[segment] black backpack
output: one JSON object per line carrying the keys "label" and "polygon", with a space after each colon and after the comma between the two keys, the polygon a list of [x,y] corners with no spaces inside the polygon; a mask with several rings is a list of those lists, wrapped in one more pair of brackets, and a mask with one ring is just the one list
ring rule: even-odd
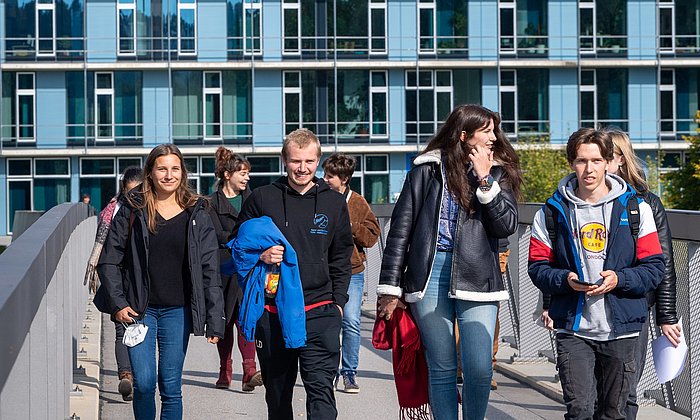
{"label": "black backpack", "polygon": [[[639,204],[636,196],[628,200],[626,209],[628,216],[628,221],[633,238],[635,249],[635,256],[636,254],[636,248],[638,236],[639,235],[640,223]],[[555,210],[550,203],[545,203],[544,211],[546,228],[553,250],[557,240],[557,226],[558,220],[556,216]]]}

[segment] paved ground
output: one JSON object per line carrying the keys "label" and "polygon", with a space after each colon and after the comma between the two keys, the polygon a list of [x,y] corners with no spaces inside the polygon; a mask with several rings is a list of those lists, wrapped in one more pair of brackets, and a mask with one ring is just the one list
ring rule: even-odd
{"label": "paved ground", "polygon": [[[257,389],[251,394],[240,392],[240,359],[234,360],[234,386],[229,390],[216,390],[213,385],[218,375],[218,359],[215,346],[207,344],[202,337],[192,337],[185,365],[183,384],[185,419],[225,418],[230,419],[266,419],[266,413],[263,389]],[[398,406],[391,367],[390,352],[377,351],[371,347],[370,335],[373,321],[363,317],[360,370],[358,376],[362,391],[357,396],[336,392],[339,419],[386,420],[398,418]],[[562,419],[564,411],[561,404],[518,382],[496,372],[495,377],[499,385],[498,390],[491,393],[487,419]],[[116,368],[113,349],[113,325],[105,317],[103,336],[103,362],[100,403],[101,419],[106,420],[119,420],[132,418],[131,404],[122,401],[116,389]],[[305,417],[305,394],[299,379],[295,392],[294,410],[299,419]]]}

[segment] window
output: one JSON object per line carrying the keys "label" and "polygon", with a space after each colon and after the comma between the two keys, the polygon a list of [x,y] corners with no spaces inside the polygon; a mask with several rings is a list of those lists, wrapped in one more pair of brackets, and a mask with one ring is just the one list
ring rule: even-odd
{"label": "window", "polygon": [[435,38],[436,16],[436,0],[418,0],[418,18],[419,28],[418,49],[419,53],[427,53],[431,54],[435,53],[436,47]]}
{"label": "window", "polygon": [[118,39],[118,55],[135,55],[136,51],[135,47],[136,33],[136,25],[135,21],[136,17],[136,4],[135,0],[118,0],[117,7],[118,23],[117,21]]}
{"label": "window", "polygon": [[102,209],[117,192],[118,188],[118,175],[115,169],[115,158],[80,158],[80,172],[79,195],[89,194],[91,198],[91,204],[97,209]]}
{"label": "window", "polygon": [[250,55],[253,54],[257,55],[262,54],[262,0],[243,0],[244,14],[243,26],[244,40],[244,54]]}
{"label": "window", "polygon": [[185,166],[187,170],[189,185],[200,194],[205,195],[211,195],[214,191],[216,179],[214,174],[215,170],[215,158],[211,157],[206,157],[186,156],[184,159]]}
{"label": "window", "polygon": [[[700,0],[674,0],[673,7],[675,12],[673,34],[675,37],[675,43],[676,53],[683,54],[697,54],[700,50],[700,41],[698,37],[700,33]],[[665,0],[662,4],[664,8],[670,6]]]}
{"label": "window", "polygon": [[70,201],[70,162],[68,158],[38,159],[7,159],[8,218],[7,232],[11,231],[14,220],[14,213],[18,210],[32,210],[45,211],[58,204]]}
{"label": "window", "polygon": [[370,71],[370,78],[371,82],[370,93],[370,136],[381,136],[383,137],[388,135],[388,125],[387,121],[388,115],[388,101],[387,97],[388,93],[387,81],[388,75],[386,71]]}
{"label": "window", "polygon": [[386,54],[386,34],[387,20],[386,12],[387,4],[386,0],[370,0],[369,21],[369,36],[370,54]]}
{"label": "window", "polygon": [[520,69],[518,70],[501,70],[500,75],[500,92],[502,127],[505,133],[517,139],[526,136],[541,136],[549,133],[548,97],[549,75],[548,69]]}
{"label": "window", "polygon": [[172,106],[173,140],[176,144],[200,144],[203,140],[216,139],[227,141],[234,141],[239,144],[252,142],[252,87],[251,72],[247,70],[236,70],[234,71],[208,72],[190,71],[173,71],[171,80],[173,96]]}
{"label": "window", "polygon": [[405,82],[406,96],[406,129],[407,143],[427,141],[437,130],[439,125],[449,114],[456,104],[471,103],[481,103],[481,70],[469,70],[407,70]]}
{"label": "window", "polygon": [[297,71],[288,71],[283,73],[284,108],[285,124],[285,135],[296,129],[302,127],[302,103],[301,72]]}
{"label": "window", "polygon": [[[668,70],[662,69],[662,77],[672,71],[674,77],[673,82],[675,89],[674,113],[675,129],[678,140],[683,135],[696,135],[698,126],[696,119],[696,113],[700,106],[700,70],[696,68],[678,68],[674,70]],[[665,87],[669,83],[667,75],[666,78],[662,78],[660,87]],[[666,108],[667,104],[663,102],[660,104]],[[668,111],[664,108],[665,114],[663,115],[668,115]]]}
{"label": "window", "polygon": [[281,160],[279,156],[247,156],[247,158],[251,164],[250,176],[250,180],[248,184],[248,188],[252,189],[272,183],[283,174]]}
{"label": "window", "polygon": [[35,117],[36,113],[35,108],[35,73],[16,73],[16,79],[15,118],[17,142],[22,142],[35,141]]}
{"label": "window", "polygon": [[112,140],[114,137],[114,104],[113,73],[95,73],[95,110],[96,136],[97,140]]}
{"label": "window", "polygon": [[369,72],[365,70],[338,70],[336,73],[337,79],[335,85],[335,100],[331,102],[331,107],[330,111],[331,115],[335,113],[337,123],[334,130],[337,135],[338,140],[350,139],[367,138],[369,134],[369,97],[370,93],[369,82]]}
{"label": "window", "polygon": [[579,0],[579,45],[581,54],[625,55],[627,48],[627,2],[623,0]]}
{"label": "window", "polygon": [[675,138],[675,133],[676,129],[675,118],[676,113],[675,108],[676,99],[675,84],[675,75],[673,69],[661,69],[659,74],[660,78],[659,89],[659,100],[660,134],[662,138]]}
{"label": "window", "polygon": [[627,88],[627,69],[596,69],[594,70],[581,70],[580,77],[580,97],[581,125],[585,127],[595,127],[613,125],[618,127],[625,131],[628,131]]}
{"label": "window", "polygon": [[38,56],[55,56],[56,52],[56,26],[55,5],[54,0],[38,0],[36,6],[36,19],[35,23],[36,33],[36,52]]}
{"label": "window", "polygon": [[299,54],[301,45],[301,32],[300,5],[299,0],[283,0],[283,37],[283,54]]}
{"label": "window", "polygon": [[220,139],[222,136],[222,112],[221,103],[222,95],[221,72],[203,72],[204,120],[204,133],[205,139]]}
{"label": "window", "polygon": [[659,31],[659,51],[662,53],[673,52],[673,47],[675,36],[675,8],[673,2],[659,2],[659,13],[658,17],[659,19],[658,25]]}
{"label": "window", "polygon": [[177,0],[177,23],[177,50],[179,55],[196,55],[197,49],[196,37],[197,31],[197,7],[196,0]]}
{"label": "window", "polygon": [[501,0],[499,4],[500,30],[500,54],[517,54],[525,56],[540,55],[545,55],[547,47],[547,2],[543,0]]}
{"label": "window", "polygon": [[389,174],[388,155],[364,155],[363,176],[363,188],[362,193],[368,202],[374,204],[383,204],[389,202]]}

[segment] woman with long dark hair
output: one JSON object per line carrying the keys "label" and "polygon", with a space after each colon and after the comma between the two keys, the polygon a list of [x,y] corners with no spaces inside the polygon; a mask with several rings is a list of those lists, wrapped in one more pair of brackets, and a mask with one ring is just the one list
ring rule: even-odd
{"label": "woman with long dark hair", "polygon": [[419,328],[429,370],[429,394],[433,416],[437,420],[458,419],[457,370],[457,354],[455,340],[455,321],[460,330],[460,355],[464,377],[462,396],[464,419],[482,419],[486,413],[492,376],[491,355],[498,302],[509,298],[501,277],[498,255],[499,240],[514,233],[517,226],[517,198],[520,194],[521,177],[517,155],[501,129],[499,115],[479,105],[462,105],[453,110],[441,128],[414,162],[415,166],[409,173],[393,212],[383,260],[377,293],[379,297],[378,316],[389,319],[400,298],[406,302]]}
{"label": "woman with long dark hair", "polygon": [[[231,259],[231,254],[225,246],[231,239],[243,202],[251,194],[247,186],[250,179],[249,173],[251,168],[250,161],[222,146],[217,149],[215,171],[216,179],[216,191],[209,197],[211,205],[212,217],[219,245],[220,264]],[[251,392],[256,387],[262,385],[262,377],[255,360],[255,343],[246,341],[237,320],[242,293],[235,274],[227,276],[222,273],[221,278],[224,293],[226,324],[224,339],[217,343],[220,365],[219,377],[215,387],[225,389],[229,388],[232,377],[232,352],[234,341],[234,324],[237,328],[238,348],[242,358],[243,375],[242,380],[242,391]]]}
{"label": "woman with long dark hair", "polygon": [[135,419],[154,419],[156,415],[155,391],[157,382],[161,400],[161,419],[182,419],[182,372],[190,333],[207,336],[209,342],[215,344],[223,336],[225,321],[221,285],[219,276],[218,245],[212,221],[205,208],[207,200],[199,196],[190,189],[182,155],[177,147],[171,144],[163,144],[155,147],[147,157],[143,173],[144,183],[127,194],[125,204],[117,212],[98,264],[98,270],[106,298],[106,310],[116,321],[128,324],[137,322],[145,324],[148,328],[143,341],[128,349],[133,371],[134,387],[133,408]]}

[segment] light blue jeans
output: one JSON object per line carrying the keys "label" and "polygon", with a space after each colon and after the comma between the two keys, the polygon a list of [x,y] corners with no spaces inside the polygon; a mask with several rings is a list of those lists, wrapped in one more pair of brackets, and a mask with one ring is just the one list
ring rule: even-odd
{"label": "light blue jeans", "polygon": [[452,253],[437,251],[432,273],[423,299],[411,305],[411,310],[419,329],[429,371],[429,394],[434,420],[458,420],[458,401],[456,377],[457,373],[457,356],[454,325],[456,318],[460,334],[460,351],[464,382],[462,393],[462,413],[465,420],[480,420],[484,418],[488,404],[492,374],[492,356],[493,338],[497,313],[497,302],[479,302],[459,300],[448,297],[451,275]]}
{"label": "light blue jeans", "polygon": [[342,332],[342,360],[340,373],[356,375],[359,362],[359,355],[361,340],[360,330],[361,320],[361,308],[364,285],[364,272],[351,275],[348,291],[349,299],[343,309]]}
{"label": "light blue jeans", "polygon": [[[134,385],[133,412],[136,420],[153,420],[156,416],[156,405],[155,401],[156,379],[161,398],[161,420],[177,420],[182,419],[183,413],[181,388],[183,367],[192,325],[191,311],[190,307],[153,305],[147,307],[143,322],[149,327],[144,341],[136,346],[128,348],[133,373]],[[158,364],[156,369],[156,341],[158,349]]]}

